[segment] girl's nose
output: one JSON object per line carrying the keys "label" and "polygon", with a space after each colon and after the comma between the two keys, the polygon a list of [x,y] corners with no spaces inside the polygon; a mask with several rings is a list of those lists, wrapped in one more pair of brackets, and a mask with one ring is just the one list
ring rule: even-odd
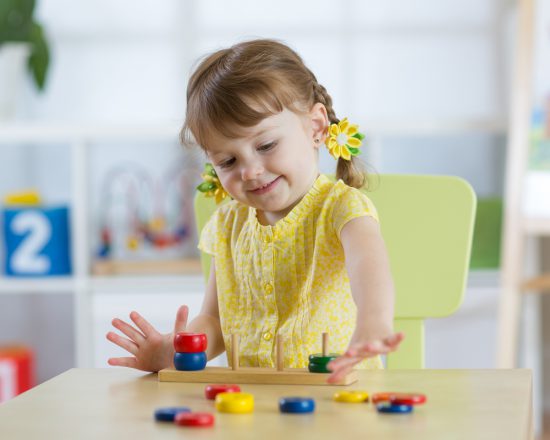
{"label": "girl's nose", "polygon": [[241,170],[241,176],[243,181],[252,180],[256,179],[257,177],[261,175],[264,171],[263,165],[259,161],[255,161],[244,165]]}

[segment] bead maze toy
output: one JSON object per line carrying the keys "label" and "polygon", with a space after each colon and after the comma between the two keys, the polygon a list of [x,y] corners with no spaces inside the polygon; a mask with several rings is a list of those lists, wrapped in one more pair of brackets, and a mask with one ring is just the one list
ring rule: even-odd
{"label": "bead maze toy", "polygon": [[[276,368],[250,367],[239,367],[239,342],[238,335],[231,334],[232,358],[230,367],[208,367],[195,371],[184,371],[171,368],[164,369],[158,372],[158,378],[160,382],[212,383],[270,384],[301,385],[349,385],[357,381],[357,373],[353,370],[338,382],[332,383],[326,382],[329,374],[326,369],[290,368],[285,368],[283,358],[284,348],[284,340],[281,335],[277,335],[276,346]],[[322,353],[310,356],[310,365],[313,359],[315,364],[325,366],[336,354],[328,354],[328,333],[323,333],[322,346]]]}

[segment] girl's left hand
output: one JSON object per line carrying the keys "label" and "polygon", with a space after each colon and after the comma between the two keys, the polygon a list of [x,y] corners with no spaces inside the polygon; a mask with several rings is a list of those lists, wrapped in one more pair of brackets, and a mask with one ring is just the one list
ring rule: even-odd
{"label": "girl's left hand", "polygon": [[331,361],[327,366],[332,372],[327,381],[331,383],[337,382],[343,378],[351,371],[356,364],[367,358],[392,352],[396,350],[404,338],[404,334],[400,332],[391,335],[382,339],[378,339],[362,342],[356,342],[352,343],[343,355]]}

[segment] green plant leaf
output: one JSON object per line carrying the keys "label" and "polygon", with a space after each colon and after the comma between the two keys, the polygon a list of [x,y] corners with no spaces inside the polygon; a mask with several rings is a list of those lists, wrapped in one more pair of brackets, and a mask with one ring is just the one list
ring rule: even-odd
{"label": "green plant leaf", "polygon": [[197,186],[197,190],[201,192],[208,192],[216,189],[216,185],[214,183],[210,182],[203,182]]}
{"label": "green plant leaf", "polygon": [[28,61],[28,65],[37,86],[39,90],[43,90],[45,85],[47,72],[48,70],[50,57],[48,45],[44,37],[43,29],[39,24],[33,23],[30,39],[31,47],[31,54]]}
{"label": "green plant leaf", "polygon": [[7,42],[24,42],[29,41],[29,37],[31,33],[33,21],[32,19],[35,5],[35,0],[0,0],[0,45]]}

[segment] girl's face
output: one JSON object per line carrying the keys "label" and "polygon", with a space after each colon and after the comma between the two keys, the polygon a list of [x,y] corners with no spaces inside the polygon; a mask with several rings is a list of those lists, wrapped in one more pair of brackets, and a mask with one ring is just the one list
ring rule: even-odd
{"label": "girl's face", "polygon": [[[287,215],[309,190],[318,175],[318,148],[324,141],[324,135],[328,122],[325,107],[321,104],[315,104],[307,115],[300,115],[286,109],[275,115],[266,118],[254,127],[243,129],[243,137],[235,139],[215,137],[211,148],[207,149],[207,154],[213,165],[224,188],[236,200],[257,209],[258,218],[262,224],[272,224]],[[316,144],[315,139],[320,139]]]}

